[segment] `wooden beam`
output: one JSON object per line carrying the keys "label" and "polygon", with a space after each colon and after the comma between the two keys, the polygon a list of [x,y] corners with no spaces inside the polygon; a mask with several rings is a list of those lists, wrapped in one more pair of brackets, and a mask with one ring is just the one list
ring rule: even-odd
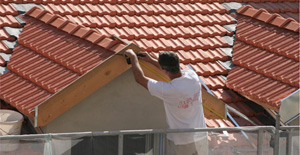
{"label": "wooden beam", "polygon": [[213,96],[209,93],[203,88],[202,89],[202,98],[204,113],[207,118],[214,119],[226,119],[226,104],[222,101],[218,99],[214,96]]}
{"label": "wooden beam", "polygon": [[127,64],[126,60],[123,55],[124,51],[130,48],[133,49],[137,47],[133,44],[130,44],[123,49],[119,52],[110,57],[105,61],[94,68],[66,87],[38,106],[36,108],[35,123],[35,127],[40,126],[44,126],[53,120],[84,99],[93,93],[97,90],[105,85],[129,69],[131,66]]}

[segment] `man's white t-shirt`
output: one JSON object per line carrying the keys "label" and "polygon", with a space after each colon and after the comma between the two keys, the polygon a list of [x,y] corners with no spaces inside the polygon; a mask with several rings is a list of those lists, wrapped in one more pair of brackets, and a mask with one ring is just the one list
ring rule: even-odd
{"label": "man's white t-shirt", "polygon": [[[165,108],[166,113],[166,117],[169,128],[173,129],[186,128],[206,128],[203,110],[201,92],[201,85],[199,81],[198,76],[195,72],[189,69],[185,69],[187,70],[182,70],[182,76],[178,78],[173,79],[170,83],[151,79],[148,82],[148,89],[151,95],[155,96],[163,100]],[[167,135],[167,138],[175,143],[175,145],[180,145],[187,144],[198,141],[205,137],[206,139],[207,132],[191,132],[189,133],[172,133]]]}

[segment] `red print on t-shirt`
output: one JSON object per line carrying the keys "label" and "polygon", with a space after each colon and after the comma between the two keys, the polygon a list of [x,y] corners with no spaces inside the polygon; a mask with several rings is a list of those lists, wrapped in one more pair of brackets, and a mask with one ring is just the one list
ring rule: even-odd
{"label": "red print on t-shirt", "polygon": [[198,100],[200,93],[201,92],[198,92],[194,94],[193,98],[187,98],[183,101],[180,101],[178,105],[178,108],[183,109],[189,108],[192,104],[193,105],[194,102]]}

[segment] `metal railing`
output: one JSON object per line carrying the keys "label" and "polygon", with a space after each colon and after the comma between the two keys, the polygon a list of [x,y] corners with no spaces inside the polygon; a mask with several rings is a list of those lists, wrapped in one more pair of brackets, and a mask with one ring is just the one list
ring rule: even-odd
{"label": "metal railing", "polygon": [[[214,134],[209,134],[211,138],[217,133],[221,133],[224,131],[226,131],[237,135],[243,132],[247,132],[250,137],[254,137],[255,140],[252,139],[252,144],[249,143],[249,146],[253,146],[251,151],[257,152],[258,155],[262,155],[265,152],[272,152],[273,148],[275,154],[280,152],[274,148],[268,147],[266,150],[266,146],[271,145],[272,141],[279,144],[279,138],[281,132],[290,131],[299,131],[300,127],[299,126],[287,127],[282,127],[281,126],[279,130],[272,126],[256,126],[252,127],[236,127],[214,128],[183,129],[158,129],[136,130],[105,131],[82,132],[66,133],[52,133],[46,134],[24,135],[14,135],[0,136],[1,146],[6,140],[13,141],[39,140],[42,144],[41,146],[44,154],[57,154],[52,150],[57,150],[57,145],[55,145],[55,140],[68,141],[72,141],[78,138],[86,137],[88,138],[92,138],[104,136],[117,136],[117,155],[123,155],[124,145],[124,136],[133,135],[154,135],[154,137],[161,137],[159,138],[154,138],[153,143],[152,141],[153,154],[157,154],[160,155],[164,154],[165,146],[165,135],[169,133],[176,133],[199,132],[206,132]],[[286,148],[287,148],[286,154],[292,154],[293,146],[287,144]],[[236,148],[232,148],[231,144],[223,145],[222,149],[228,147],[228,149],[235,149],[242,152]],[[278,140],[273,140],[270,138],[265,138],[268,132],[269,137],[276,138],[276,133]],[[293,135],[289,134],[287,137],[290,142],[292,142],[291,140]],[[236,143],[242,142],[242,139],[237,138]],[[210,144],[210,148],[215,149],[214,147]],[[75,146],[70,145],[71,148]],[[91,142],[90,144],[96,145]],[[1,149],[0,152],[1,155]],[[209,151],[212,152],[212,150]]]}

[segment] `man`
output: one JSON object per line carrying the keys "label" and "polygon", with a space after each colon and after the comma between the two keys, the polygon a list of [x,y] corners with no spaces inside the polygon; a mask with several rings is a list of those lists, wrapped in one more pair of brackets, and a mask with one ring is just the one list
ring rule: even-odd
{"label": "man", "polygon": [[[136,82],[142,85],[149,91],[151,95],[155,96],[163,100],[166,113],[167,122],[170,129],[189,128],[206,128],[202,104],[201,91],[201,86],[197,74],[193,71],[188,69],[186,70],[180,70],[179,59],[175,52],[164,52],[159,55],[158,61],[145,52],[143,53],[144,57],[139,57],[130,49],[123,53],[131,59],[133,72]],[[208,154],[207,133],[205,132],[192,132],[190,133],[175,133],[167,134],[167,155],[204,155]],[[145,76],[138,62],[138,58],[151,63],[161,69],[171,80],[170,82],[157,81]]]}

